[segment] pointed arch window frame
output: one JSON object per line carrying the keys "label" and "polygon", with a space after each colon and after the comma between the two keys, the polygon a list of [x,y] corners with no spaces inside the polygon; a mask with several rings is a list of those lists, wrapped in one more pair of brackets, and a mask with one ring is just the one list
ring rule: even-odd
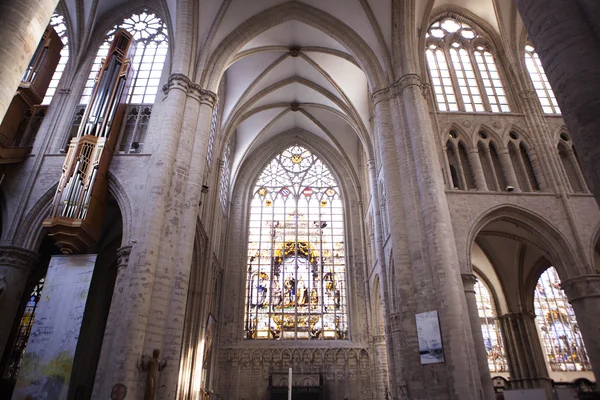
{"label": "pointed arch window frame", "polygon": [[[246,278],[246,295],[244,315],[244,335],[245,339],[298,340],[345,340],[349,338],[348,328],[347,275],[345,250],[346,244],[346,231],[343,198],[337,177],[319,155],[303,144],[287,146],[273,157],[260,172],[251,192],[249,201],[248,258]],[[282,166],[281,159],[285,155],[288,166],[299,165],[310,159],[331,177],[336,186],[303,185],[299,182],[283,181],[276,168]],[[318,211],[315,215],[303,214],[299,205],[304,198],[308,210],[310,201]],[[334,218],[327,219],[320,213],[321,207],[333,211]],[[264,209],[272,209],[273,213],[270,219],[263,219]],[[261,296],[264,291],[266,301],[256,296],[262,278]],[[271,185],[265,184],[265,172],[271,175]],[[302,149],[297,155],[289,149]],[[291,200],[294,205],[288,209],[286,203]],[[329,238],[330,248],[323,247]],[[292,162],[294,155],[302,156]],[[275,214],[276,207],[282,208]],[[324,230],[330,232],[328,237]],[[312,163],[305,172],[312,167]]]}
{"label": "pointed arch window frame", "polygon": [[[511,112],[510,102],[503,83],[503,76],[495,47],[479,33],[473,23],[460,16],[452,14],[439,17],[429,25],[425,39],[425,52],[427,69],[433,89],[435,103],[438,111],[461,112],[482,112],[505,113]],[[455,31],[451,32],[444,30],[441,26],[447,21],[452,21],[456,24]],[[439,67],[446,65],[448,75],[444,77],[445,71]],[[430,63],[435,61],[435,67]]]}

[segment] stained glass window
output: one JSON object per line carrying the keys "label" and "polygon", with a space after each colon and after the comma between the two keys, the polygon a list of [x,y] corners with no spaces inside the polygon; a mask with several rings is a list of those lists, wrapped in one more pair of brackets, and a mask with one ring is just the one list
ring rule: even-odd
{"label": "stained glass window", "polygon": [[278,154],[264,169],[254,188],[250,209],[245,321],[245,333],[247,339],[305,339],[320,340],[348,338],[346,291],[346,274],[342,199],[336,180],[321,160],[304,147],[295,145]]}
{"label": "stained glass window", "polygon": [[120,24],[115,26],[109,31],[105,40],[99,49],[84,89],[80,104],[88,104],[94,85],[94,81],[99,70],[103,59],[107,56],[114,33],[119,28],[124,28],[133,35],[136,43],[136,49],[132,65],[134,73],[126,103],[141,104],[153,104],[158,91],[159,83],[168,49],[167,27],[155,14],[145,11],[139,14],[135,14],[125,20]]}
{"label": "stained glass window", "polygon": [[478,310],[485,347],[487,352],[488,364],[490,372],[508,372],[508,365],[496,312],[492,297],[489,290],[479,279],[475,285],[475,290]]}
{"label": "stained glass window", "polygon": [[66,27],[63,16],[55,12],[51,18],[50,24],[59,36],[64,45],[61,51],[59,62],[53,75],[50,82],[44,98],[42,101],[42,105],[48,105],[51,101],[61,78],[66,66],[69,57],[68,38],[66,32]]}
{"label": "stained glass window", "polygon": [[426,58],[437,106],[440,111],[493,112],[506,112],[510,111],[494,58],[488,44],[475,30],[465,23],[453,18],[444,18],[433,23],[426,34]]}
{"label": "stained glass window", "polygon": [[544,113],[551,114],[560,114],[561,112],[540,60],[538,55],[535,51],[534,47],[529,44],[525,46],[525,63],[533,84],[535,90],[542,107]]}
{"label": "stained glass window", "polygon": [[564,292],[560,287],[561,283],[560,279],[555,268],[549,267],[540,277],[537,283],[534,295],[534,305],[537,325],[543,348],[552,371],[583,371],[592,370],[574,312]]}
{"label": "stained glass window", "polygon": [[40,299],[41,291],[44,285],[45,278],[42,278],[36,285],[30,295],[20,322],[16,338],[12,348],[7,366],[3,374],[3,379],[14,380],[18,377],[19,371],[21,367],[23,355],[30,335],[34,320],[37,306]]}

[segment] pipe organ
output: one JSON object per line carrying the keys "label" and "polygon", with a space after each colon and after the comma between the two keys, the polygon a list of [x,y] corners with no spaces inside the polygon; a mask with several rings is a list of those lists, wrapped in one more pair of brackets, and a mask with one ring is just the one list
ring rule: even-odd
{"label": "pipe organ", "polygon": [[0,125],[0,164],[17,162],[22,161],[31,150],[30,146],[23,146],[23,135],[28,122],[34,111],[34,107],[41,103],[51,81],[54,72],[60,60],[63,44],[59,36],[52,27],[48,25],[31,60],[29,65]]}
{"label": "pipe organ", "polygon": [[99,238],[108,190],[107,173],[125,109],[125,101],[132,74],[131,61],[135,52],[135,45],[132,35],[125,30],[119,29],[115,33],[109,52],[98,73],[90,101],[86,108],[76,137],[71,140],[62,170],[62,174],[52,204],[51,216],[42,223],[64,254],[83,252]]}

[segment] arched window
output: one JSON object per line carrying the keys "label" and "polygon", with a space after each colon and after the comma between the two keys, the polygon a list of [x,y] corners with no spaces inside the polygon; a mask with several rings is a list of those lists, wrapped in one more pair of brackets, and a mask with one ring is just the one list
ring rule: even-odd
{"label": "arched window", "polygon": [[335,178],[321,160],[304,147],[296,145],[288,148],[276,156],[264,169],[254,187],[250,209],[245,330],[247,339],[308,339],[319,340],[348,338],[346,293],[343,209],[340,191]]}
{"label": "arched window", "polygon": [[6,368],[3,373],[2,379],[9,380],[16,380],[22,365],[22,360],[35,318],[36,309],[40,299],[41,291],[44,285],[45,278],[41,278],[39,282],[34,287],[27,302],[18,328],[17,335],[10,353],[10,357]]}
{"label": "arched window", "polygon": [[508,372],[508,364],[505,352],[496,311],[490,292],[483,282],[479,278],[475,285],[475,290],[478,310],[483,337],[488,359],[488,365],[491,372]]}
{"label": "arched window", "polygon": [[582,173],[578,156],[568,134],[564,132],[560,134],[560,139],[558,145],[559,156],[569,184],[573,192],[578,193],[582,193],[587,192],[587,186]]}
{"label": "arched window", "polygon": [[539,182],[536,175],[530,152],[522,139],[518,133],[513,131],[509,133],[510,141],[508,147],[510,157],[512,164],[520,189],[524,192],[539,191],[540,189]]}
{"label": "arched window", "polygon": [[539,277],[534,294],[534,306],[537,324],[543,348],[552,371],[583,371],[592,370],[574,312],[564,292],[560,287],[561,281],[554,267],[550,267]]}
{"label": "arched window", "polygon": [[51,17],[50,24],[59,36],[64,45],[60,53],[60,60],[52,77],[45,95],[41,104],[46,105],[50,104],[57,87],[67,64],[69,56],[68,40],[64,18],[63,16],[55,12]]}
{"label": "arched window", "polygon": [[446,143],[446,149],[452,183],[451,187],[454,189],[463,190],[470,190],[476,188],[471,167],[466,148],[462,140],[460,139],[455,131],[450,131],[448,135],[448,139]]}
{"label": "arched window", "polygon": [[534,48],[530,43],[525,46],[525,63],[544,113],[549,114],[560,114],[561,112],[540,60]]}
{"label": "arched window", "polygon": [[492,191],[502,191],[506,189],[506,184],[501,165],[498,153],[494,144],[487,133],[482,130],[479,134],[479,140],[477,148],[480,161],[488,189]]}
{"label": "arched window", "polygon": [[473,29],[465,23],[453,18],[447,17],[434,22],[430,27],[426,35],[426,58],[439,111],[494,112],[509,112],[510,110],[490,44]]}
{"label": "arched window", "polygon": [[221,167],[220,188],[219,197],[223,212],[226,212],[227,208],[229,194],[230,180],[230,161],[232,153],[234,149],[235,144],[233,138],[228,142],[221,161]]}
{"label": "arched window", "polygon": [[168,48],[167,26],[155,14],[145,11],[127,18],[120,24],[115,26],[109,31],[105,40],[99,49],[96,56],[81,99],[79,104],[88,104],[94,85],[94,81],[101,66],[102,60],[108,53],[115,31],[119,28],[123,28],[132,34],[136,42],[136,50],[132,65],[134,73],[126,103],[135,104],[153,104],[158,91],[159,83]]}

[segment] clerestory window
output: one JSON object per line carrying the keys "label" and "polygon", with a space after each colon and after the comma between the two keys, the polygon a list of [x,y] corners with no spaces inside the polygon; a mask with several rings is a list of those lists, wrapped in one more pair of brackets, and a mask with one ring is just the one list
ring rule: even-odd
{"label": "clerestory window", "polygon": [[445,17],[433,23],[426,34],[426,58],[437,106],[439,111],[494,112],[511,112],[508,103],[493,54],[492,46],[471,27],[467,24],[451,17]]}
{"label": "clerestory window", "polygon": [[297,145],[288,148],[276,156],[263,170],[253,190],[250,208],[245,320],[245,338],[250,339],[300,339],[313,340],[348,339],[346,267],[342,197],[336,180],[326,165],[308,149]]}
{"label": "clerestory window", "polygon": [[114,33],[119,28],[123,28],[132,34],[136,43],[136,49],[132,65],[134,73],[127,98],[127,103],[134,104],[153,104],[158,90],[161,74],[168,50],[168,34],[166,26],[159,17],[152,13],[145,11],[138,14],[134,14],[119,24],[114,26],[108,33],[96,56],[79,104],[88,104],[93,90],[95,78],[101,66],[103,58],[107,56]]}
{"label": "clerestory window", "polygon": [[525,46],[525,63],[538,98],[542,107],[543,112],[547,114],[562,114],[540,60],[534,48],[530,43]]}
{"label": "clerestory window", "polygon": [[66,66],[69,56],[69,49],[66,25],[63,16],[55,12],[51,17],[50,24],[59,36],[64,46],[61,51],[59,62],[55,70],[41,104],[46,105],[50,104]]}

